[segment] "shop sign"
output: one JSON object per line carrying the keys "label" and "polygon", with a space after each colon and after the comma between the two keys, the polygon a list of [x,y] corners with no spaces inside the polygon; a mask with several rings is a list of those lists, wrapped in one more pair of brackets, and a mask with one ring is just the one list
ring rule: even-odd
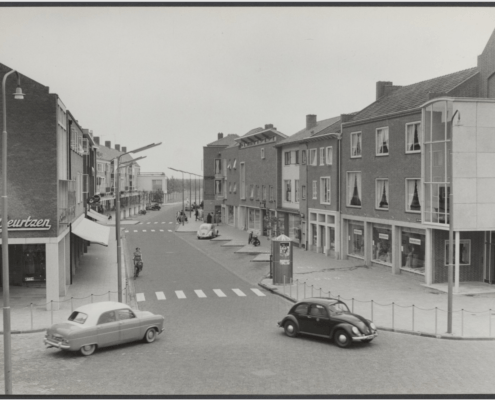
{"label": "shop sign", "polygon": [[[47,230],[51,229],[50,219],[33,219],[32,220],[30,216],[26,219],[13,219],[8,221],[8,231],[34,230]],[[2,221],[0,218],[0,225]]]}
{"label": "shop sign", "polygon": [[387,234],[379,233],[379,238],[382,239],[387,240],[389,239],[389,235]]}
{"label": "shop sign", "polygon": [[413,238],[409,238],[409,243],[412,244],[417,245],[421,245],[421,240],[419,239]]}
{"label": "shop sign", "polygon": [[358,235],[362,235],[362,230],[355,229],[353,230],[354,234]]}

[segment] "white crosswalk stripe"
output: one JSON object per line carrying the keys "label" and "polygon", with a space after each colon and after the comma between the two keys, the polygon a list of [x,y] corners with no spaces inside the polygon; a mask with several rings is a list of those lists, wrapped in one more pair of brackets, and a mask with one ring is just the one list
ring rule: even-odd
{"label": "white crosswalk stripe", "polygon": [[198,297],[201,298],[205,298],[207,297],[205,293],[201,290],[194,290]]}
{"label": "white crosswalk stripe", "polygon": [[258,296],[266,296],[265,294],[258,289],[256,288],[252,288],[251,290]]}
{"label": "white crosswalk stripe", "polygon": [[136,298],[137,302],[141,302],[146,300],[145,299],[144,293],[136,293]]}
{"label": "white crosswalk stripe", "polygon": [[222,290],[218,289],[213,289],[213,290],[218,297],[226,297],[225,293]]}
{"label": "white crosswalk stripe", "polygon": [[166,298],[164,292],[156,292],[156,296],[158,300],[166,300]]}
{"label": "white crosswalk stripe", "polygon": [[164,230],[160,229],[160,232],[164,232]]}
{"label": "white crosswalk stripe", "polygon": [[167,222],[162,222],[162,224],[165,224]]}
{"label": "white crosswalk stripe", "polygon": [[150,222],[147,222],[147,224],[150,224]]}
{"label": "white crosswalk stripe", "polygon": [[183,291],[175,291],[176,294],[179,299],[185,299],[186,297]]}
{"label": "white crosswalk stripe", "polygon": [[241,297],[245,297],[247,295],[244,293],[239,289],[232,289],[234,293],[235,293],[239,296]]}
{"label": "white crosswalk stripe", "polygon": [[128,231],[130,230],[125,230],[126,233],[130,232]]}
{"label": "white crosswalk stripe", "polygon": [[145,230],[141,231],[144,232],[148,232]]}
{"label": "white crosswalk stripe", "polygon": [[155,232],[154,228],[153,230],[152,228],[151,232]]}
{"label": "white crosswalk stripe", "polygon": [[168,232],[172,232],[172,230],[168,230]]}
{"label": "white crosswalk stripe", "polygon": [[172,224],[174,222],[169,222],[169,224]]}
{"label": "white crosswalk stripe", "polygon": [[139,232],[136,230],[134,230],[134,232]]}
{"label": "white crosswalk stripe", "polygon": [[159,222],[154,222],[156,224]]}

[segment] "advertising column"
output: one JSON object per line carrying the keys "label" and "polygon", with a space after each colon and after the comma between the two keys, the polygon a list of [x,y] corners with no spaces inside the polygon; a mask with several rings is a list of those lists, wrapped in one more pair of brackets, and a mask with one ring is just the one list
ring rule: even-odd
{"label": "advertising column", "polygon": [[272,250],[273,272],[273,284],[278,284],[289,283],[293,276],[293,244],[290,238],[284,235],[280,235],[272,240]]}

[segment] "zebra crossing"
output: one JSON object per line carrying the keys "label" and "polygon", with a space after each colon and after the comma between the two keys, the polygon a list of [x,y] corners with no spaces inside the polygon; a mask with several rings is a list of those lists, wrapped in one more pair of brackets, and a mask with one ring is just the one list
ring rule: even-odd
{"label": "zebra crossing", "polygon": [[[170,225],[175,223],[173,222],[169,222],[163,221],[165,222],[141,222],[135,225],[151,225],[148,227],[144,227],[144,229],[140,227],[142,229],[133,229],[129,228],[125,230],[125,234],[126,233],[134,232],[133,233],[143,232],[147,233],[148,232],[173,232],[173,230],[171,229],[166,229],[169,227],[163,226],[160,225]],[[154,225],[159,225],[155,227]],[[162,228],[164,229],[159,229]]]}
{"label": "zebra crossing", "polygon": [[[238,288],[234,288],[229,291],[225,290],[225,292],[220,289],[213,289],[211,293],[198,289],[193,291],[193,293],[187,293],[183,290],[179,290],[173,291],[173,295],[168,299],[174,298],[178,299],[197,298],[222,298],[229,297],[229,295],[234,295],[237,297],[248,297],[248,295]],[[167,297],[163,291],[158,291],[154,293],[156,300],[167,300]],[[265,293],[263,293],[260,289],[256,288],[250,288],[251,292],[258,297],[266,297]],[[136,298],[137,302],[142,302],[146,301],[145,293],[136,293]]]}

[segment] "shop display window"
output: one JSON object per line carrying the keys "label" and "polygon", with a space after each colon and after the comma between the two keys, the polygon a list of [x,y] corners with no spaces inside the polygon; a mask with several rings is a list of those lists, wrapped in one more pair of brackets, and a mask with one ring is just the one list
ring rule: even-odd
{"label": "shop display window", "polygon": [[289,214],[289,234],[288,236],[293,240],[299,241],[299,233],[300,229],[301,219],[299,215],[291,214]]}
{"label": "shop display window", "polygon": [[9,247],[9,270],[10,284],[15,286],[34,285],[45,286],[46,278],[46,261],[45,244],[11,244]]}
{"label": "shop display window", "polygon": [[234,225],[234,207],[232,206],[228,206],[228,221],[229,225]]}
{"label": "shop display window", "polygon": [[348,248],[348,254],[353,256],[364,257],[364,224],[355,222],[349,222],[348,227],[348,241],[349,239]]}
{"label": "shop display window", "polygon": [[389,226],[375,224],[373,227],[372,247],[372,251],[371,260],[382,263],[391,264],[392,262],[392,232]]}
{"label": "shop display window", "polygon": [[[460,254],[459,265],[470,265],[471,249],[471,240],[460,240]],[[445,242],[444,261],[444,265],[448,266],[449,262],[449,252],[448,254],[450,240],[446,240]],[[455,240],[454,245],[453,261],[455,264]]]}
{"label": "shop display window", "polygon": [[424,274],[425,272],[425,254],[426,250],[425,241],[425,235],[414,230],[404,228],[401,232],[401,268],[403,269],[410,270]]}

